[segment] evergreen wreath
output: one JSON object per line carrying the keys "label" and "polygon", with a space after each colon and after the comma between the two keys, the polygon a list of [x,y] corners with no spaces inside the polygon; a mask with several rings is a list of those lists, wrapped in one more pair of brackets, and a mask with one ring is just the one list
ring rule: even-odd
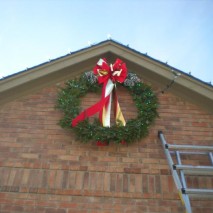
{"label": "evergreen wreath", "polygon": [[60,89],[58,96],[56,107],[61,110],[64,114],[63,118],[59,121],[59,125],[63,128],[66,128],[75,132],[78,140],[80,140],[85,143],[93,141],[113,142],[118,144],[123,143],[129,144],[145,137],[148,133],[148,128],[154,121],[158,115],[157,110],[158,105],[158,101],[156,96],[152,90],[151,87],[146,84],[141,82],[137,75],[133,73],[128,73],[127,77],[121,85],[128,89],[132,97],[138,111],[137,118],[128,120],[127,119],[126,126],[119,125],[115,125],[110,127],[103,127],[98,119],[94,119],[92,123],[87,119],[77,124],[77,126],[73,127],[71,125],[72,120],[80,113],[80,109],[81,97],[85,96],[89,92],[94,92],[96,93],[101,90],[101,86],[102,85],[98,84],[97,76],[94,75],[92,71],[83,73],[78,79],[70,80],[66,82],[65,87]]}

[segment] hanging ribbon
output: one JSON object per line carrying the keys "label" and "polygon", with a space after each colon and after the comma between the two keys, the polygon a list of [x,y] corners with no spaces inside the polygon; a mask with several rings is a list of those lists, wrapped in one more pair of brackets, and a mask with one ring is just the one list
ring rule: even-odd
{"label": "hanging ribbon", "polygon": [[81,113],[75,118],[72,121],[72,127],[74,127],[80,122],[93,115],[98,112],[99,112],[99,117],[101,124],[105,127],[110,127],[110,120],[111,104],[113,98],[114,104],[114,113],[116,124],[125,126],[127,124],[126,123],[119,105],[118,99],[116,91],[116,82],[123,83],[126,78],[127,74],[127,71],[126,64],[119,59],[118,58],[112,66],[112,64],[108,65],[106,59],[100,59],[97,63],[93,70],[94,74],[98,76],[98,83],[102,85],[103,83],[101,100]]}

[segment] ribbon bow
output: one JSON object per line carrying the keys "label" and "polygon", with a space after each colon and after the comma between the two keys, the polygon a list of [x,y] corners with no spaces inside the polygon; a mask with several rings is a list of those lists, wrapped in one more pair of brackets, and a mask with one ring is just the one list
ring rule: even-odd
{"label": "ribbon bow", "polygon": [[117,125],[121,125],[125,126],[126,124],[125,120],[121,111],[118,101],[116,90],[116,82],[123,83],[126,78],[127,74],[127,71],[126,64],[119,59],[118,58],[112,66],[112,64],[108,65],[106,59],[100,59],[97,63],[93,70],[94,74],[98,76],[98,80],[99,84],[103,84],[101,100],[81,113],[75,118],[74,118],[72,122],[72,126],[74,127],[81,121],[93,115],[98,112],[99,112],[99,117],[101,124],[105,127],[110,127],[110,115],[112,98],[113,96],[114,104],[114,114],[116,122]]}
{"label": "ribbon bow", "polygon": [[98,75],[98,80],[100,84],[106,82],[110,79],[111,81],[115,83],[116,81],[120,83],[123,83],[126,78],[127,74],[127,70],[125,62],[124,64],[120,59],[117,59],[113,65],[112,64],[108,65],[106,59],[100,59],[97,63],[97,64],[94,68],[94,74],[97,75]]}

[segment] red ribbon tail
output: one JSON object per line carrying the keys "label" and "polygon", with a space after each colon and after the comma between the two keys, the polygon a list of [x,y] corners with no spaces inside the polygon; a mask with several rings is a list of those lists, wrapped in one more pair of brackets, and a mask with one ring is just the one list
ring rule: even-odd
{"label": "red ribbon tail", "polygon": [[75,127],[78,123],[95,114],[100,111],[108,100],[108,97],[107,97],[103,99],[102,99],[97,103],[94,105],[90,107],[85,110],[72,120],[72,127]]}

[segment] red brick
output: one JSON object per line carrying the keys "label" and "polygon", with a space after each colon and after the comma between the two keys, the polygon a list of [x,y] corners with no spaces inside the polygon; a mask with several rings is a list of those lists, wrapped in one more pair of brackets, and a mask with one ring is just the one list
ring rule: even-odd
{"label": "red brick", "polygon": [[113,192],[116,190],[116,181],[117,177],[116,179],[117,174],[111,173],[110,176],[110,191]]}
{"label": "red brick", "polygon": [[123,177],[123,192],[128,192],[129,182],[129,178],[127,174],[124,174]]}
{"label": "red brick", "polygon": [[53,188],[55,187],[55,181],[56,175],[56,171],[52,170],[51,170],[49,171],[48,172],[48,177],[47,178],[48,182],[47,180],[48,187]]}
{"label": "red brick", "polygon": [[2,207],[2,211],[17,212],[23,212],[23,207],[21,206],[9,205],[5,205]]}
{"label": "red brick", "polygon": [[9,186],[13,185],[13,184],[17,170],[15,169],[11,169],[10,174],[9,176],[7,185],[9,185]]}
{"label": "red brick", "polygon": [[28,153],[25,153],[21,154],[21,157],[24,158],[34,159],[38,159],[39,157],[39,155],[38,154]]}
{"label": "red brick", "polygon": [[149,193],[154,193],[155,189],[155,177],[153,175],[149,175],[148,177],[149,185]]}
{"label": "red brick", "polygon": [[74,189],[75,188],[76,176],[76,172],[74,171],[70,171],[69,174],[69,188]]}
{"label": "red brick", "polygon": [[[57,95],[57,89],[54,85],[20,99],[7,104],[0,109],[0,130],[1,134],[0,141],[0,190],[4,193],[0,193],[0,211],[15,212],[38,212],[42,213],[51,212],[82,212],[93,213],[98,212],[102,213],[111,212],[168,212],[177,213],[185,211],[181,203],[164,154],[160,142],[157,138],[157,133],[159,129],[164,131],[167,141],[171,143],[212,145],[213,116],[199,107],[192,104],[190,102],[168,92],[159,96],[159,117],[150,129],[149,135],[144,139],[128,146],[118,146],[111,144],[107,147],[96,147],[95,143],[83,144],[76,140],[74,134],[56,125],[63,114],[55,109]],[[126,120],[137,115],[137,111],[133,103],[132,98],[123,88],[119,89],[119,101]],[[188,186],[194,187],[198,186],[212,188],[213,184],[212,179],[203,178],[187,177]],[[192,201],[193,212],[212,212],[213,207],[211,202],[199,202]],[[100,99],[100,94],[91,94],[82,99],[83,109]],[[187,156],[181,160],[185,163],[205,165],[208,159],[195,157],[191,158]],[[155,87],[155,91],[162,89]]]}
{"label": "red brick", "polygon": [[117,161],[117,157],[100,157],[99,159],[100,163],[101,161],[106,162],[116,162]]}
{"label": "red brick", "polygon": [[68,213],[88,213],[88,210],[75,210],[71,209],[73,210],[68,210]]}
{"label": "red brick", "polygon": [[7,185],[10,173],[10,169],[6,168],[2,168],[1,171],[0,175],[1,173],[1,179],[0,179],[2,187],[3,185]]}
{"label": "red brick", "polygon": [[142,175],[142,187],[143,193],[147,193],[148,191],[148,176],[146,175]]}
{"label": "red brick", "polygon": [[104,191],[110,191],[110,174],[109,173],[105,173],[104,176]]}
{"label": "red brick", "polygon": [[66,209],[59,209],[47,208],[45,212],[46,213],[66,213]]}
{"label": "red brick", "polygon": [[141,173],[141,168],[124,168],[124,172],[129,173]]}
{"label": "red brick", "polygon": [[55,185],[56,188],[61,188],[63,180],[63,171],[58,170],[56,174]]}
{"label": "red brick", "polygon": [[97,177],[97,173],[93,172],[91,173],[90,174],[90,180],[89,178],[90,181],[89,186],[90,184],[90,188],[92,191],[96,189],[96,183],[97,179],[96,181]]}
{"label": "red brick", "polygon": [[135,175],[130,175],[129,178],[130,176],[129,181],[129,192],[135,192]]}
{"label": "red brick", "polygon": [[76,179],[75,188],[78,189],[82,189],[83,185],[84,172],[77,172],[76,175]]}
{"label": "red brick", "polygon": [[78,159],[78,156],[62,155],[61,154],[58,158],[61,160],[70,161],[78,161],[79,157]]}
{"label": "red brick", "polygon": [[60,207],[65,208],[71,208],[73,210],[79,205],[76,203],[65,202],[61,202],[59,205]]}
{"label": "red brick", "polygon": [[96,181],[96,190],[99,191],[103,191],[103,187],[104,173],[98,173],[98,175]]}
{"label": "red brick", "polygon": [[117,174],[117,175],[116,179],[117,177],[116,182],[116,192],[123,192],[123,174]]}

